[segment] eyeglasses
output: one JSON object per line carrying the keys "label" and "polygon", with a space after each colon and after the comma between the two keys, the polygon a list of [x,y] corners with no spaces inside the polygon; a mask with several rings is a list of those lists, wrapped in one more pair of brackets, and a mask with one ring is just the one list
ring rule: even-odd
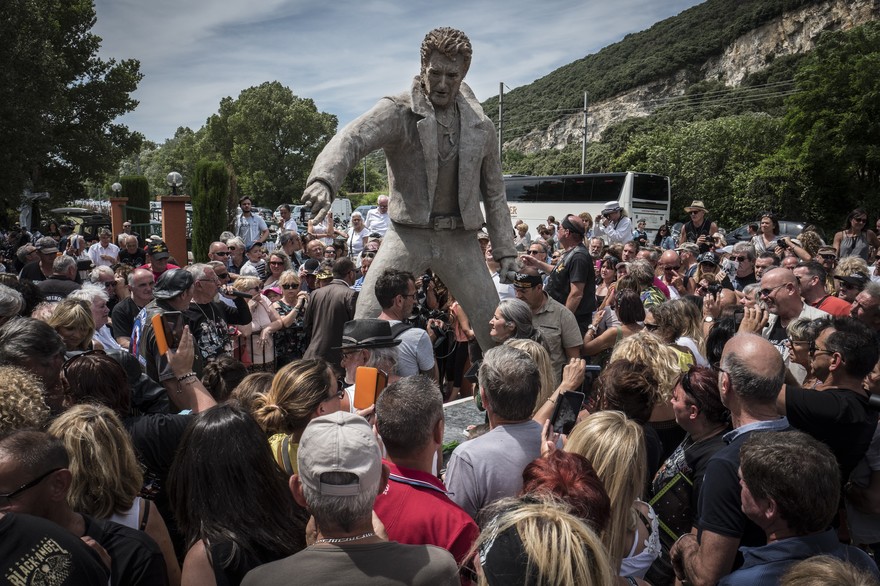
{"label": "eyeglasses", "polygon": [[214,254],[218,256],[228,256],[230,252],[226,251],[218,251],[213,253]]}
{"label": "eyeglasses", "polygon": [[35,486],[50,475],[63,469],[59,467],[58,468],[54,468],[44,473],[32,481],[26,483],[10,493],[4,494],[0,494],[0,509],[10,506],[12,499],[19,495],[23,492]]}
{"label": "eyeglasses", "polygon": [[301,285],[297,284],[282,284],[281,287],[286,290],[299,289]]}
{"label": "eyeglasses", "polygon": [[283,266],[285,262],[281,261],[270,261],[269,264],[273,266]]}
{"label": "eyeglasses", "polygon": [[749,260],[748,256],[730,256],[729,259],[738,262],[743,262]]}
{"label": "eyeglasses", "polygon": [[529,250],[528,253],[530,255],[540,255],[545,254],[541,251],[535,250]]}
{"label": "eyeglasses", "polygon": [[326,398],[321,402],[324,402],[334,400],[340,400],[344,398],[346,393],[344,389],[340,388],[339,388],[336,393]]}
{"label": "eyeglasses", "polygon": [[222,274],[216,273],[217,278],[220,279],[225,279],[229,278],[229,274],[228,273],[224,273]]}
{"label": "eyeglasses", "polygon": [[780,285],[772,288],[764,288],[759,290],[759,296],[764,297],[769,297],[772,293],[781,288],[787,285],[784,283]]}
{"label": "eyeglasses", "polygon": [[689,212],[690,215],[696,215],[702,213],[701,211],[696,210],[694,211]]}
{"label": "eyeglasses", "polygon": [[834,354],[834,351],[830,351],[826,349],[818,348],[815,341],[811,341],[809,347],[809,352],[810,356],[814,356],[817,354]]}
{"label": "eyeglasses", "polygon": [[665,266],[662,268],[666,271],[673,271],[678,270],[680,269],[680,265],[675,265],[677,266]]}
{"label": "eyeglasses", "polygon": [[365,258],[373,258],[376,256],[376,252],[374,251],[366,251],[368,252],[364,252],[362,256]]}

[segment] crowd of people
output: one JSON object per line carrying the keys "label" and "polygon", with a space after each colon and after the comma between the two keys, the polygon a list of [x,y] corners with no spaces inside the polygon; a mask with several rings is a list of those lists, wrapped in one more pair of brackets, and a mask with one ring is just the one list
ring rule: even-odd
{"label": "crowd of people", "polygon": [[[441,584],[673,584],[805,584],[824,571],[875,585],[878,572],[873,556],[880,543],[880,443],[874,394],[880,394],[880,283],[867,266],[876,256],[873,231],[840,236],[828,247],[815,232],[771,241],[773,216],[764,216],[754,240],[730,246],[716,240],[702,201],[686,208],[693,220],[672,249],[651,243],[639,225],[628,237],[619,230],[626,212],[611,201],[595,225],[587,213],[549,220],[532,241],[519,226],[510,235],[522,247],[512,284],[501,278],[488,233],[476,235],[499,303],[489,324],[474,324],[438,277],[386,268],[374,283],[379,316],[354,319],[360,286],[383,239],[357,224],[326,244],[319,233],[284,230],[270,243],[258,222],[247,222],[250,199],[244,197],[237,228],[211,244],[206,258],[177,263],[161,240],[122,233],[114,246],[109,231],[89,246],[58,234],[36,237],[17,271],[0,274],[0,576],[12,585],[49,575],[59,583],[167,584],[282,584],[294,575],[310,582]],[[444,404],[468,396],[478,407],[466,440],[444,453]],[[376,368],[389,383],[374,402],[358,404],[359,368]],[[555,428],[558,406],[581,405],[568,429]],[[473,331],[486,326],[495,347],[480,347]],[[849,230],[864,225],[865,212],[857,209],[848,220]]]}

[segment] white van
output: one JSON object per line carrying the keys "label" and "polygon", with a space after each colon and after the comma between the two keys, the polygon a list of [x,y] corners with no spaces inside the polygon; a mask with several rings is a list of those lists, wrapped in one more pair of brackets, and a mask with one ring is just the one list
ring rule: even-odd
{"label": "white van", "polygon": [[348,223],[350,220],[352,212],[352,208],[350,200],[346,198],[337,198],[332,201],[331,210],[334,220]]}

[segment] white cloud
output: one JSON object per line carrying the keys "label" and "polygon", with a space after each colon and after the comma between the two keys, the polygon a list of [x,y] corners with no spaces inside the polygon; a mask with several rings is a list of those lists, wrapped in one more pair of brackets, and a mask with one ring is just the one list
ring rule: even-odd
{"label": "white cloud", "polygon": [[319,109],[337,115],[342,126],[370,107],[379,97],[404,90],[419,68],[418,48],[425,33],[436,26],[452,26],[466,32],[473,41],[475,56],[468,80],[480,100],[496,94],[500,80],[512,88],[532,82],[559,67],[696,4],[700,0],[622,0],[612,3],[595,0],[479,0],[468,2],[374,1],[254,0],[247,2],[220,0],[98,0],[95,32],[103,38],[102,57],[139,58],[144,78],[135,95],[141,104],[121,121],[158,143],[173,135],[178,125],[198,129],[218,108],[220,99],[265,81],[278,80],[300,96],[314,99]]}

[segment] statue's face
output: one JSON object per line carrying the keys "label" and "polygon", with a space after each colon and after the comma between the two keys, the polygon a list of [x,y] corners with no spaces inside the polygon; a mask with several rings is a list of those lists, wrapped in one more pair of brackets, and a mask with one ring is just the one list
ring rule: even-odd
{"label": "statue's face", "polygon": [[435,50],[429,59],[426,67],[422,74],[422,82],[427,96],[435,108],[445,108],[453,103],[459,91],[460,85],[466,73],[465,58],[459,55],[451,58]]}

